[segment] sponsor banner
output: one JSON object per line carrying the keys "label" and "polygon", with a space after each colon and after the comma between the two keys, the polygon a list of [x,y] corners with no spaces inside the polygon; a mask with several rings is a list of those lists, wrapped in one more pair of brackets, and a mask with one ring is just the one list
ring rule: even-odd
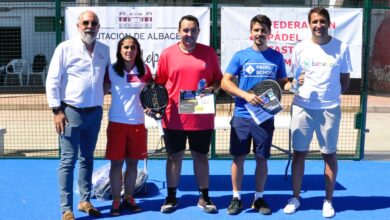
{"label": "sponsor banner", "polygon": [[[296,44],[302,40],[311,36],[311,33],[308,22],[308,13],[311,8],[287,8],[259,7],[221,7],[221,67],[224,72],[235,52],[251,46],[253,42],[249,39],[250,35],[250,21],[256,14],[263,14],[269,17],[272,21],[271,32],[268,42],[269,46],[282,53],[284,57],[288,76],[293,76],[290,71],[291,65],[291,54]],[[362,55],[363,9],[335,8],[329,8],[331,23],[329,30],[329,34],[348,44],[351,56],[353,71],[350,78],[361,78]]]}
{"label": "sponsor banner", "polygon": [[79,36],[78,30],[76,25],[79,14],[86,10],[90,10],[94,12],[98,15],[100,23],[100,28],[98,36],[98,40],[106,44],[110,47],[110,54],[112,63],[116,62],[116,57],[117,43],[123,36],[130,35],[138,39],[141,45],[143,58],[152,70],[153,75],[157,67],[158,60],[162,50],[180,40],[178,33],[178,27],[179,21],[182,16],[191,14],[198,18],[201,31],[198,38],[198,42],[209,45],[210,39],[210,11],[208,7],[67,7],[65,14],[65,39],[68,39]]}

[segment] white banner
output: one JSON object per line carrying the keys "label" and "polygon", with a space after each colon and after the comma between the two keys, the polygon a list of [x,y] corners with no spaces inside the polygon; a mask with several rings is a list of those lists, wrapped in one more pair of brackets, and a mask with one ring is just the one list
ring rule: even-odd
{"label": "white banner", "polygon": [[[227,66],[236,51],[249,47],[254,43],[250,40],[250,21],[256,14],[264,14],[272,20],[271,35],[269,39],[269,46],[282,53],[284,57],[288,75],[291,76],[290,70],[291,64],[291,54],[297,42],[302,40],[311,36],[311,32],[308,23],[308,13],[311,8],[271,8],[263,7],[259,8],[253,7],[221,7],[221,62],[222,70],[225,71]],[[350,78],[361,78],[362,55],[363,9],[333,8],[329,8],[331,23],[329,30],[330,35],[334,36],[349,45],[352,62],[353,71]]]}
{"label": "white banner", "polygon": [[190,14],[198,18],[201,31],[198,38],[198,42],[209,45],[210,37],[210,11],[208,7],[67,7],[65,14],[65,39],[69,39],[78,35],[78,30],[76,24],[80,13],[86,10],[90,10],[94,12],[98,15],[100,23],[100,27],[98,39],[110,47],[110,54],[112,63],[116,62],[116,57],[117,43],[123,36],[130,35],[138,39],[141,46],[144,60],[149,66],[154,74],[157,67],[158,59],[162,50],[180,40],[178,33],[178,27],[179,21],[182,16]]}

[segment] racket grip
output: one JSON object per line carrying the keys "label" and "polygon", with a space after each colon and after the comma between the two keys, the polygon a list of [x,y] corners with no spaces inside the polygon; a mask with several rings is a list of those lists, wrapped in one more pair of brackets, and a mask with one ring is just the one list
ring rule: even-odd
{"label": "racket grip", "polygon": [[160,120],[156,120],[158,126],[158,130],[159,134],[160,137],[164,135],[164,131],[163,131],[161,119]]}

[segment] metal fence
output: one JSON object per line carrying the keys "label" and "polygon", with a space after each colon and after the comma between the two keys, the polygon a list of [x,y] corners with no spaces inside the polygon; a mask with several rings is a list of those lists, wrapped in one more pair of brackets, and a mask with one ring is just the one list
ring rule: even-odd
{"label": "metal fence", "polygon": [[[333,7],[359,7],[364,9],[364,34],[362,79],[353,79],[350,91],[342,97],[342,117],[338,150],[339,157],[343,159],[361,159],[363,152],[367,96],[369,80],[376,80],[368,74],[378,74],[370,69],[371,49],[374,43],[373,37],[378,29],[378,21],[387,17],[389,1],[309,1],[305,0],[283,1],[266,0],[262,1],[216,1],[126,1],[122,0],[110,1],[96,1],[92,4],[85,4],[73,1],[26,1],[0,2],[0,140],[0,158],[59,158],[58,140],[54,130],[53,117],[47,103],[44,88],[46,65],[50,60],[56,46],[64,37],[64,8],[70,6],[184,6],[207,6],[211,8],[211,37],[210,41],[213,47],[220,53],[220,10],[221,6],[313,7],[319,5]],[[228,153],[230,129],[217,129],[210,156],[214,158],[223,158],[230,157]],[[105,132],[107,125],[107,115],[111,96],[107,95],[104,102],[104,117],[95,153],[96,157],[104,157],[106,139]],[[217,96],[216,115],[220,117],[231,115],[234,107],[233,99],[222,91]],[[284,150],[289,150],[289,130],[285,128],[275,130],[273,144]],[[157,148],[160,143],[156,129],[149,129],[148,134],[148,143],[150,151]],[[22,58],[25,62],[21,67],[23,71],[19,74],[9,74],[9,61]],[[282,102],[285,111],[279,114],[288,116],[292,99],[292,94],[284,94]],[[320,158],[316,139],[313,139],[309,158]],[[272,158],[286,158],[286,154],[274,147],[272,151]]]}

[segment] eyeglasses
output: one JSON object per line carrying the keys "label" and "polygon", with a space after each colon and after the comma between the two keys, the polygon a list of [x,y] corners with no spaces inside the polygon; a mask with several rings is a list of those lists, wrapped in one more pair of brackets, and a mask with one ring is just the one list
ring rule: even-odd
{"label": "eyeglasses", "polygon": [[98,25],[98,22],[94,20],[92,21],[86,21],[88,20],[82,22],[82,24],[83,26],[88,27],[88,26],[90,23],[92,27],[94,27]]}

